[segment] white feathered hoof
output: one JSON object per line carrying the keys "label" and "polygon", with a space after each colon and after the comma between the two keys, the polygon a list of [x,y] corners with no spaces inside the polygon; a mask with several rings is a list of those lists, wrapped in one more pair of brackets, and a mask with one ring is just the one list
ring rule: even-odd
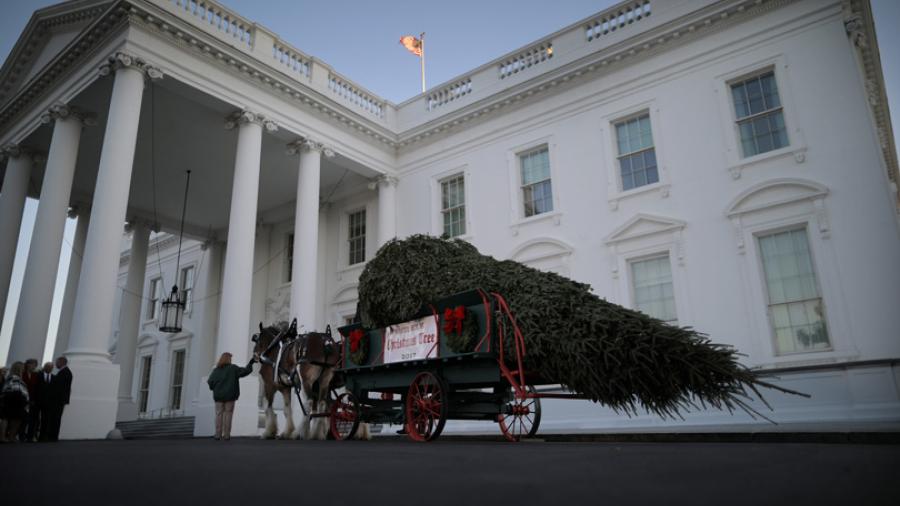
{"label": "white feathered hoof", "polygon": [[371,440],[371,436],[369,424],[363,422],[359,424],[353,439],[362,440],[367,440],[365,441]]}

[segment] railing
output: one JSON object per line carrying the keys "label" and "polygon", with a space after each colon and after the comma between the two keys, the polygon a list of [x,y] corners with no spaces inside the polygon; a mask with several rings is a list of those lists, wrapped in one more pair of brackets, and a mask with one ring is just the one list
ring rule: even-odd
{"label": "railing", "polygon": [[276,62],[286,67],[289,71],[297,73],[309,79],[311,72],[311,62],[309,58],[294,50],[277,40],[273,42],[272,51],[272,55]]}
{"label": "railing", "polygon": [[184,410],[181,409],[177,410],[173,410],[169,408],[159,408],[161,409],[147,411],[138,413],[138,420],[152,420],[184,417],[185,415]]}
{"label": "railing", "polygon": [[426,103],[426,108],[430,111],[464,96],[472,92],[473,87],[471,78],[465,78],[461,80],[444,87],[435,92],[429,94]]}
{"label": "railing", "polygon": [[584,28],[586,41],[592,41],[611,33],[633,23],[637,22],[650,16],[651,12],[651,4],[649,0],[645,0],[632,3],[616,8],[612,11],[608,11],[588,22]]}
{"label": "railing", "polygon": [[385,107],[384,102],[373,95],[362,90],[358,87],[334,73],[330,72],[328,80],[328,87],[334,94],[357,107],[379,118],[383,118],[385,113]]}
{"label": "railing", "polygon": [[170,0],[174,6],[197,18],[203,23],[218,31],[228,35],[238,43],[249,48],[253,46],[253,23],[237,15],[214,2],[203,0]]}
{"label": "railing", "polygon": [[528,68],[532,67],[549,60],[553,57],[553,49],[552,42],[549,41],[536,45],[521,53],[499,64],[499,77],[503,79]]}

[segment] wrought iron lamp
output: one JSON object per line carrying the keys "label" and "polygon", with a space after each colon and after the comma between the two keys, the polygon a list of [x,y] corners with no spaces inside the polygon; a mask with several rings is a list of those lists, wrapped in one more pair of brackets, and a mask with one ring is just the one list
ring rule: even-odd
{"label": "wrought iron lamp", "polygon": [[186,305],[186,294],[184,290],[179,291],[177,284],[180,266],[180,257],[182,244],[187,202],[191,170],[186,170],[186,182],[181,220],[181,225],[178,250],[175,273],[175,282],[169,295],[161,304],[161,308],[159,324],[159,331],[169,333],[179,333],[182,329],[182,323],[184,312]]}

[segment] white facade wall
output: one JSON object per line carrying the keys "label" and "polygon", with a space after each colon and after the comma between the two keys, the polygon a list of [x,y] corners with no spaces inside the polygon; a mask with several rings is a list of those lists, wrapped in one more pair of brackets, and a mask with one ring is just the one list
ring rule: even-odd
{"label": "white facade wall", "polygon": [[[813,395],[810,399],[771,394],[772,418],[781,422],[900,422],[899,315],[895,310],[900,297],[900,225],[859,56],[846,32],[841,2],[782,2],[749,20],[685,39],[535,91],[531,98],[487,111],[477,118],[394,149],[306,109],[187,50],[160,42],[151,31],[128,30],[128,49],[153,55],[169,77],[196,87],[227,104],[250,102],[292,133],[317,136],[353,164],[396,178],[397,235],[441,234],[440,180],[459,173],[465,176],[466,233],[461,237],[497,259],[513,259],[590,284],[597,296],[633,308],[631,261],[667,253],[671,265],[678,325],[692,326],[747,355],[743,361],[748,367],[781,371],[781,384]],[[154,357],[147,416],[169,415],[173,351],[187,349],[182,414],[198,416],[196,434],[211,434],[211,399],[203,380],[213,363],[219,310],[217,293],[203,293],[209,251],[195,241],[185,242],[180,267],[195,265],[194,308],[185,316],[182,334],[160,334],[155,319],[141,318],[134,368],[133,400],[139,402],[142,356]],[[831,350],[786,355],[777,353],[769,320],[757,235],[805,226],[825,313]],[[319,212],[316,330],[343,325],[356,311],[358,278],[365,263],[350,265],[347,238],[350,213],[366,210],[366,260],[373,258],[378,246],[378,184],[341,189]],[[294,226],[292,202],[258,217],[251,308],[251,325],[291,319],[287,245]],[[774,71],[788,132],[789,146],[750,158],[742,157],[728,83],[767,69]],[[701,411],[675,423],[644,415],[631,419],[586,402],[547,401],[543,428],[559,431],[760,423],[740,414]],[[623,193],[620,186],[614,121],[645,111],[649,114],[661,181]],[[518,154],[541,145],[549,147],[553,212],[523,218]],[[462,100],[429,112],[422,96],[395,107],[391,103],[377,125],[405,136],[468,107]],[[175,278],[177,242],[167,241],[158,251],[151,241],[141,315],[146,315],[151,280],[163,275],[165,297]],[[685,12],[683,4],[664,4],[646,26]],[[486,66],[470,73],[475,86],[485,85],[495,68]],[[456,423],[449,430],[493,431],[491,425]],[[513,90],[544,71],[509,76]],[[256,387],[255,378],[241,382],[246,396]],[[124,286],[127,262],[120,263],[119,286]],[[582,33],[574,31],[559,35],[561,43]],[[211,286],[221,288],[221,265]],[[619,31],[608,40],[620,42],[628,37]],[[259,30],[257,42],[274,36]],[[313,72],[311,86],[326,74]],[[559,53],[551,67],[568,56]]]}

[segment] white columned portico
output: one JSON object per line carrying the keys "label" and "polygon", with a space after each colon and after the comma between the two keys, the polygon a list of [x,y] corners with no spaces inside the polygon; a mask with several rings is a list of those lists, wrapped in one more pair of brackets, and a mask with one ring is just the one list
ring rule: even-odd
{"label": "white columned portico", "polygon": [[6,172],[3,181],[2,191],[0,191],[0,324],[4,313],[11,280],[17,246],[33,159],[32,154],[16,145],[5,146],[0,154],[7,158]]}
{"label": "white columned portico", "polygon": [[24,360],[29,358],[42,359],[49,325],[49,320],[72,185],[83,124],[86,117],[65,104],[57,104],[41,117],[42,123],[53,123],[53,132],[33,231],[8,356],[9,361]]}
{"label": "white columned portico", "polygon": [[[242,366],[247,364],[250,354],[250,317],[252,298],[253,265],[256,234],[256,222],[263,129],[274,132],[278,127],[262,115],[245,110],[231,115],[226,122],[226,129],[238,129],[228,234],[225,256],[216,350],[216,355],[226,352],[232,353],[233,363]],[[255,395],[242,395],[236,404],[232,427],[232,435],[256,435],[258,411]]]}
{"label": "white columned portico", "polygon": [[126,284],[122,294],[119,318],[119,334],[114,361],[120,365],[120,376],[118,388],[118,404],[117,421],[137,419],[138,409],[132,397],[133,376],[137,338],[139,330],[142,297],[146,272],[150,230],[148,225],[138,220],[130,224],[132,236]]}
{"label": "white columned portico", "polygon": [[110,361],[107,345],[112,330],[113,313],[123,225],[125,220],[136,144],[145,74],[151,78],[160,78],[163,74],[139,59],[123,53],[116,53],[100,71],[104,75],[114,72],[114,80],[99,166],[85,248],[76,296],[71,335],[66,353],[74,376],[71,401],[64,414],[61,438],[103,438],[114,426],[118,404],[119,367]]}
{"label": "white columned portico", "polygon": [[378,178],[378,243],[379,247],[392,239],[396,237],[396,187],[398,180],[394,176],[383,175]]}
{"label": "white columned portico", "polygon": [[72,244],[72,248],[58,326],[57,334],[54,348],[53,357],[60,357],[68,347],[69,338],[74,310],[74,305],[83,257],[89,219],[89,208],[85,206],[77,206],[69,210],[69,218],[76,218],[76,226]]}
{"label": "white columned portico", "polygon": [[322,156],[331,157],[334,153],[320,143],[307,138],[293,142],[288,145],[288,154],[299,154],[299,160],[294,232],[290,316],[298,318],[298,327],[306,331],[317,331],[317,318],[318,312],[316,307],[318,260],[319,194]]}

